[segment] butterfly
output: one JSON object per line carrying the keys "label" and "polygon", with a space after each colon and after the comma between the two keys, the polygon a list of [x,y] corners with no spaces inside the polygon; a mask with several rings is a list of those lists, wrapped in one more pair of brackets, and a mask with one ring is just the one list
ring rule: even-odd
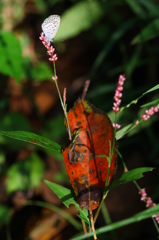
{"label": "butterfly", "polygon": [[49,41],[53,42],[53,39],[57,32],[60,24],[60,16],[58,15],[52,15],[50,16],[44,20],[44,22],[42,24],[42,29],[45,35],[45,37],[47,41],[47,42],[51,42]]}

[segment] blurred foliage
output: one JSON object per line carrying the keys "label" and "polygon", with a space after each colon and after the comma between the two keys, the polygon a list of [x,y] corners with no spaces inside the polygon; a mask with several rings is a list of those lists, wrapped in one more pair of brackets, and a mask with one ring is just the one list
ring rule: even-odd
{"label": "blurred foliage", "polygon": [[52,71],[49,65],[44,62],[40,62],[38,65],[33,67],[31,61],[31,59],[26,57],[26,58],[23,59],[23,68],[22,77],[25,79],[37,81],[45,81],[46,79],[50,81],[52,81]]}
{"label": "blurred foliage", "polygon": [[[68,38],[74,37],[81,33],[83,31],[88,29],[97,21],[99,21],[104,13],[102,6],[99,1],[82,1],[75,4],[66,11],[64,13],[61,17],[61,23],[58,33],[57,31],[56,39],[57,41],[69,39]],[[68,27],[69,25],[69,29]]]}
{"label": "blurred foliage", "polygon": [[0,223],[3,224],[7,223],[8,219],[10,216],[9,207],[5,206],[6,205],[1,205],[0,208]]}
{"label": "blurred foliage", "polygon": [[5,74],[15,78],[18,81],[16,82],[20,82],[22,69],[22,54],[21,47],[19,42],[13,34],[9,32],[1,31],[0,34],[0,57],[1,55],[0,62],[0,72],[3,74]]}
{"label": "blurred foliage", "polygon": [[[87,98],[97,107],[107,112],[113,121],[112,105],[114,92],[119,74],[125,73],[127,79],[124,86],[122,106],[126,105],[154,86],[158,84],[159,72],[158,74],[159,51],[158,39],[159,35],[159,0],[106,0],[65,1],[59,0],[7,1],[1,0],[0,5],[1,14],[0,19],[1,30],[0,35],[0,131],[24,131],[33,132],[52,140],[63,146],[67,146],[68,140],[66,130],[63,124],[63,118],[61,107],[56,97],[55,90],[48,86],[47,90],[51,92],[52,98],[51,103],[45,111],[41,111],[41,105],[48,102],[42,99],[39,104],[39,96],[49,81],[51,85],[52,67],[48,60],[48,56],[39,38],[43,20],[50,15],[57,14],[61,16],[61,22],[59,30],[55,37],[54,44],[59,61],[57,61],[57,71],[61,93],[66,85],[67,89],[67,101],[70,108],[79,95],[84,82],[82,79],[87,77],[91,79],[91,83]],[[47,156],[56,159],[62,160],[61,154],[49,149],[42,150],[24,142],[0,136],[0,170],[1,184],[5,190],[5,194],[0,192],[1,197],[6,194],[7,197],[0,198],[0,226],[7,222],[10,208],[7,192],[28,191],[40,185],[44,175],[45,169],[48,165]],[[119,142],[120,151],[126,161],[137,148],[143,157],[144,165],[158,168],[159,164],[158,155],[158,118],[157,114],[152,119],[140,125],[129,134],[126,139]],[[118,121],[124,127],[118,135],[122,134],[129,129],[133,121],[138,119],[150,105],[158,103],[158,90],[146,95],[135,104],[120,113]],[[159,186],[157,170],[153,175],[153,194],[155,202],[159,200]],[[66,176],[64,172],[64,165],[62,161],[57,161],[61,169],[58,173],[51,173],[60,181],[67,185]],[[18,155],[21,150],[28,150],[30,155],[19,160]],[[22,104],[26,97],[28,101],[18,109],[17,104]],[[80,84],[76,83],[76,79],[80,79]],[[26,111],[29,101],[30,105]]]}
{"label": "blurred foliage", "polygon": [[12,165],[7,172],[7,179],[6,183],[7,191],[8,193],[12,193],[19,190],[27,191],[28,190],[39,186],[43,177],[44,173],[44,164],[40,157],[36,154],[33,154],[29,156],[29,157],[22,161],[18,163]]}

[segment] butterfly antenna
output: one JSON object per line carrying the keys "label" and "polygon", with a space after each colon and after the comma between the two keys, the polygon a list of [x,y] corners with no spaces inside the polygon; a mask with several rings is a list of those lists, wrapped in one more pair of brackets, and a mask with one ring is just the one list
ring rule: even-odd
{"label": "butterfly antenna", "polygon": [[90,83],[90,80],[87,80],[85,83],[82,95],[82,99],[85,99],[86,94]]}

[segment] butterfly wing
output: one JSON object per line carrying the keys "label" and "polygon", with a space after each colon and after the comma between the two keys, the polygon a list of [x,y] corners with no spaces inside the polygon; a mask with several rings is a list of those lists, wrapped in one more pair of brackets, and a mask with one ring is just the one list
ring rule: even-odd
{"label": "butterfly wing", "polygon": [[42,29],[45,35],[46,40],[49,41],[53,41],[53,39],[57,32],[60,24],[60,16],[56,15],[52,15],[50,16],[44,20],[43,24],[42,25]]}

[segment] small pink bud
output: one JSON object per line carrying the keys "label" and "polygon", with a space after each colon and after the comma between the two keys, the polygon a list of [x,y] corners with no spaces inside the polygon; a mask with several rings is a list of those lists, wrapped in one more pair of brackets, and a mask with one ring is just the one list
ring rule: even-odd
{"label": "small pink bud", "polygon": [[138,119],[135,124],[136,127],[139,123]]}
{"label": "small pink bud", "polygon": [[65,105],[66,102],[66,88],[64,88],[63,97],[63,101]]}

